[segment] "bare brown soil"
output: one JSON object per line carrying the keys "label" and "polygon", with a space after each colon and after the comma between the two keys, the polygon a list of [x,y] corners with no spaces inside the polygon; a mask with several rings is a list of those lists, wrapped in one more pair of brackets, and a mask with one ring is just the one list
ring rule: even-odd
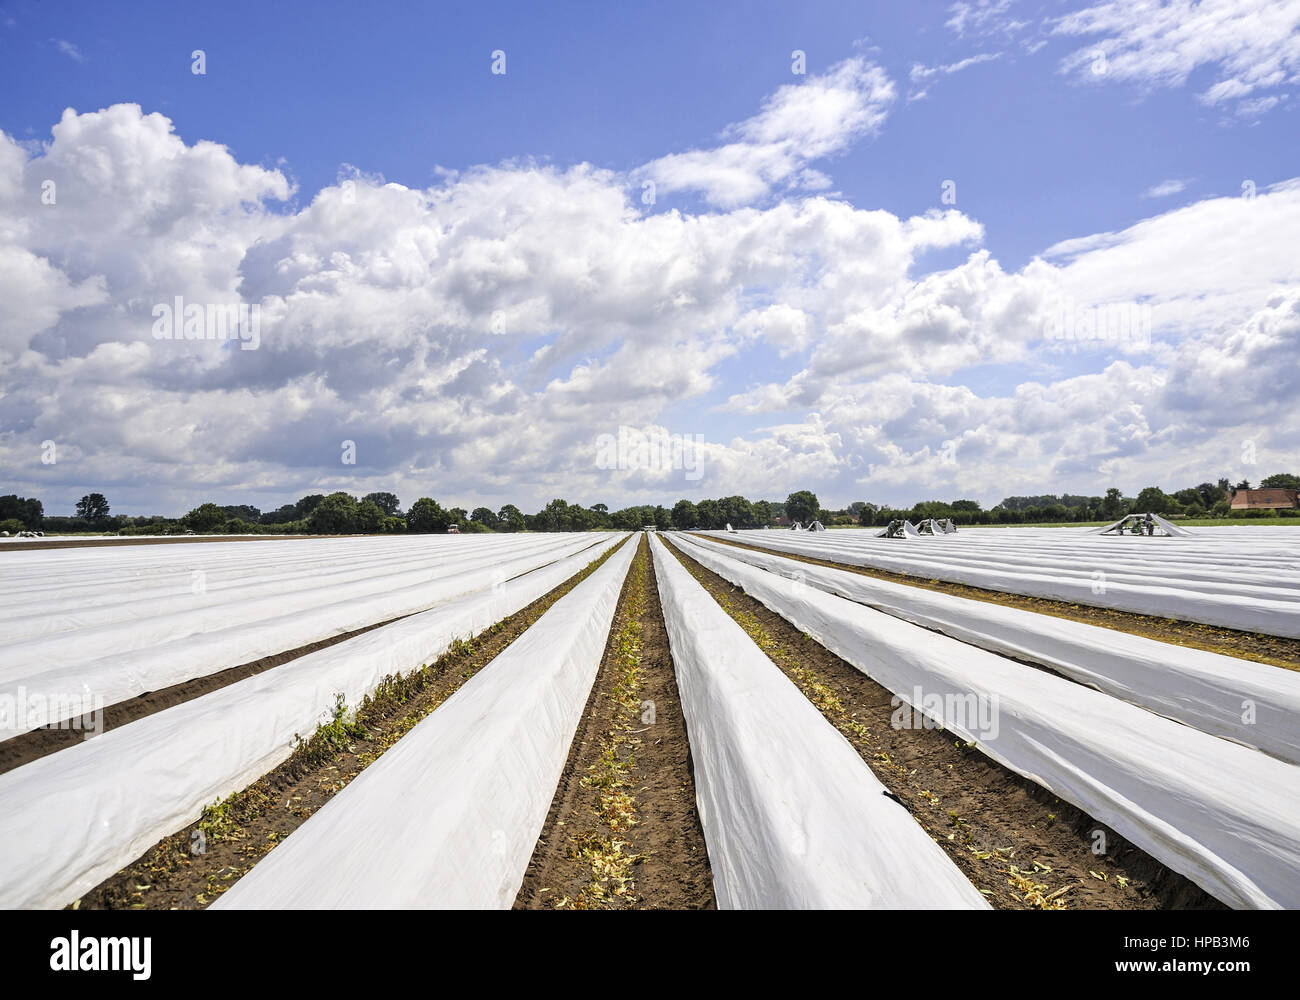
{"label": "bare brown soil", "polygon": [[697,811],[690,750],[647,540],[643,536],[621,595],[606,650],[546,821],[515,904],[516,909],[594,908],[641,909],[713,909],[716,905],[707,850]]}
{"label": "bare brown soil", "polygon": [[929,590],[1021,609],[1125,632],[1168,643],[1256,661],[1292,670],[1300,670],[1300,639],[1267,635],[1124,611],[1008,593],[827,560],[784,552],[707,535],[709,540],[770,555],[779,555],[800,562],[842,570]]}
{"label": "bare brown soil", "polygon": [[458,642],[435,662],[385,683],[356,711],[354,723],[340,719],[322,728],[285,762],[243,790],[206,810],[203,818],[155,845],[131,864],[84,895],[73,907],[79,909],[201,909],[230,887],[256,863],[514,641],[552,606],[616,551],[612,549],[559,586],[514,615],[490,627],[469,641]]}
{"label": "bare brown soil", "polygon": [[671,546],[670,550],[854,747],[875,774],[997,909],[1225,909],[1221,903],[1082,811],[1025,778],[997,764],[943,729],[894,728],[890,721],[896,710],[893,694],[807,636],[766,607]]}
{"label": "bare brown soil", "polygon": [[[215,691],[243,679],[399,620],[404,616],[391,619],[229,668],[225,670],[144,694],[104,708],[102,726],[95,735]],[[92,737],[84,730],[53,726],[36,729],[0,743],[0,774]]]}

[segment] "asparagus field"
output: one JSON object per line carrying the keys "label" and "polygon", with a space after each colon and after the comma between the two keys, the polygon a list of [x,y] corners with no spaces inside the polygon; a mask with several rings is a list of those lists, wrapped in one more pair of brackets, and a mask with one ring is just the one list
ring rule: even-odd
{"label": "asparagus field", "polygon": [[1105,536],[1074,529],[985,529],[884,539],[864,531],[637,532],[240,540],[0,550],[0,906],[15,908],[536,908],[1273,909],[1300,905],[1300,564],[1284,528],[1193,529],[1181,537]]}

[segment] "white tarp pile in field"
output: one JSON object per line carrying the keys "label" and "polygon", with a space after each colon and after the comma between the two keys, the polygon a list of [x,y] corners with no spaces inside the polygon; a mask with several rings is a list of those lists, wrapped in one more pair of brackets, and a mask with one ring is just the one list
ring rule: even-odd
{"label": "white tarp pile in field", "polygon": [[903,806],[893,800],[850,744],[812,705],[658,541],[653,546],[659,590],[691,746],[699,808],[720,909],[769,908],[988,908],[988,903]]}
{"label": "white tarp pile in field", "polygon": [[277,847],[213,905],[224,908],[452,908],[471,909],[510,908],[517,894],[552,801],[605,648],[621,588],[638,542],[632,540],[549,610],[516,641]]}
{"label": "white tarp pile in field", "polygon": [[1258,748],[1294,764],[1300,764],[1300,673],[1264,664],[1180,646],[1093,625],[899,584],[847,571],[798,562],[776,554],[731,546],[689,535],[683,548],[689,552],[697,545],[799,583],[815,587],[991,651],[1042,664],[1083,683],[1203,731]]}
{"label": "white tarp pile in field", "polygon": [[[899,538],[917,538],[921,537],[918,528],[909,521],[904,520],[901,525],[901,534],[894,535],[892,540]],[[873,533],[874,537],[879,538],[884,538],[888,537],[889,526],[886,526],[878,532]],[[827,544],[835,544],[837,543],[831,542]]]}
{"label": "white tarp pile in field", "polygon": [[842,531],[820,535],[787,536],[741,531],[738,539],[765,548],[918,577],[955,582],[988,589],[1196,622],[1247,631],[1300,638],[1300,528],[1256,528],[1198,529],[1193,543],[1169,545],[1168,540],[1135,536],[1125,545],[1078,529],[971,529],[948,537],[944,545],[899,547],[894,540],[876,538],[865,532]]}
{"label": "white tarp pile in field", "polygon": [[[0,740],[84,712],[83,692],[92,694],[105,706],[376,623],[422,611],[446,601],[491,586],[565,556],[593,542],[592,534],[569,534],[552,541],[495,551],[492,557],[461,556],[424,569],[393,575],[391,587],[374,593],[370,582],[326,589],[324,596],[313,590],[280,594],[272,600],[257,597],[211,608],[202,613],[177,612],[142,621],[56,634],[3,647],[5,662],[0,667],[0,695],[9,694],[25,705],[21,717],[0,713]],[[153,642],[143,648],[104,653],[105,633],[132,632],[146,633]]]}
{"label": "white tarp pile in field", "polygon": [[33,761],[0,776],[0,908],[62,907],[135,859],[154,843],[199,818],[203,807],[242,788],[288,758],[297,735],[307,738],[329,718],[338,693],[353,707],[386,676],[408,672],[439,657],[455,639],[467,637],[520,610],[572,576],[626,535],[595,535],[593,547],[512,580],[348,640]]}
{"label": "white tarp pile in field", "polygon": [[[1191,537],[1192,533],[1184,528],[1176,526],[1158,514],[1152,513],[1144,516],[1149,516],[1157,527],[1163,530],[1167,535],[1177,537]],[[1092,529],[1092,534],[1105,534],[1119,528],[1131,515],[1127,515],[1113,523],[1099,528]]]}
{"label": "white tarp pile in field", "polygon": [[1155,715],[1111,696],[807,586],[792,586],[788,580],[697,546],[682,545],[692,557],[736,585],[895,694],[1005,766],[1037,782],[1116,831],[1229,906],[1237,908],[1297,908],[1300,899],[1300,767]]}

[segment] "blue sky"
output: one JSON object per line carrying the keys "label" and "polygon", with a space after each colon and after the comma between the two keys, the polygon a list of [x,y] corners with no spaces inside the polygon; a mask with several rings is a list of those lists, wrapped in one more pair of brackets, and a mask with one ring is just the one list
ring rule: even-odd
{"label": "blue sky", "polygon": [[[944,27],[952,5],[752,2],[741,5],[568,3],[554,9],[533,4],[386,4],[367,10],[347,1],[300,6],[298,16],[269,18],[262,3],[194,5],[154,2],[128,5],[7,3],[1,7],[14,22],[2,35],[3,128],[13,136],[44,138],[64,108],[97,109],[128,99],[169,116],[184,139],[221,141],[243,162],[286,167],[307,197],[335,180],[342,163],[417,188],[437,183],[436,165],[458,169],[520,157],[628,170],[666,151],[707,145],[722,128],[751,114],[757,98],[790,81],[790,51],[803,49],[812,74],[863,50],[903,81],[914,64],[941,65],[1005,50],[1000,38],[960,37]],[[1142,192],[1168,178],[1194,173],[1180,199],[1236,192],[1243,176],[1269,183],[1294,175],[1295,114],[1222,126],[1219,115],[1189,99],[1186,90],[1128,91],[1081,85],[1056,71],[1057,60],[1080,46],[1072,38],[1050,38],[1036,53],[1012,52],[935,84],[933,97],[909,104],[880,139],[851,149],[834,161],[835,188],[855,204],[910,215],[938,206],[942,180],[957,179],[958,206],[985,222],[989,245],[1008,266],[1017,267],[1058,240],[1126,226],[1151,213]],[[204,48],[212,70],[203,78],[185,73],[194,48]],[[506,76],[484,73],[496,48],[508,52]],[[60,39],[76,44],[82,63],[59,50]],[[1213,71],[1202,66],[1187,84],[1192,90]],[[1045,3],[1036,7],[1047,14],[1064,12],[1068,5]]]}
{"label": "blue sky", "polygon": [[[1250,392],[1225,380],[1282,350],[1294,281],[1295,98],[1300,61],[1296,3],[1073,4],[980,0],[931,4],[414,4],[211,5],[0,3],[0,128],[12,143],[10,201],[0,206],[14,287],[49,289],[12,306],[9,366],[0,383],[0,474],[56,511],[98,487],[125,512],[172,511],[199,499],[280,503],[310,488],[383,488],[459,501],[541,503],[553,495],[613,503],[814,487],[832,502],[1105,490],[1238,474],[1244,440],[1282,467],[1297,460],[1281,429],[1238,406],[1236,422],[1188,410],[1200,387]],[[259,291],[274,317],[258,354],[159,355],[137,315],[180,293],[200,302]],[[687,482],[676,469],[592,468],[591,438],[623,427],[706,440],[709,475]],[[1068,308],[1154,306],[1152,335],[1135,342],[1043,343],[1043,327]],[[642,264],[678,275],[678,290],[630,279],[620,302],[598,258],[571,267],[546,239],[629,258],[653,241],[655,215],[681,221]],[[202,416],[223,401],[265,416],[239,443],[215,441]],[[148,400],[188,429],[185,443],[154,441],[117,397]],[[326,195],[354,176],[366,218],[327,220]],[[62,200],[56,226],[34,206],[42,178],[57,177],[80,189]],[[340,467],[326,425],[375,441],[355,467]],[[76,136],[50,133],[68,108],[86,117],[125,104],[140,111],[84,121]],[[322,440],[298,455],[283,447],[284,422],[305,421]],[[384,332],[336,319],[372,296]],[[40,441],[69,439],[65,463],[32,465]],[[798,310],[808,334],[781,333],[767,307]],[[483,328],[500,313],[521,329],[484,341]],[[901,236],[916,217],[934,219],[935,238]],[[77,422],[119,420],[119,433],[81,434]],[[165,141],[145,123],[156,112],[175,130]],[[196,153],[204,142],[226,147],[219,165]],[[158,260],[190,260],[195,268],[162,275]],[[846,237],[832,252],[816,240],[832,228]],[[455,230],[478,242],[432,249]],[[1247,179],[1264,195],[1260,206],[1240,197]],[[638,199],[647,177],[658,184],[653,206]],[[946,441],[961,441],[957,460],[936,458]],[[190,72],[192,50],[205,51],[207,73]],[[807,74],[791,73],[794,49],[806,52]],[[489,72],[496,49],[506,52],[506,74]],[[637,218],[619,222],[614,191]],[[1049,253],[1071,239],[1080,253]]]}

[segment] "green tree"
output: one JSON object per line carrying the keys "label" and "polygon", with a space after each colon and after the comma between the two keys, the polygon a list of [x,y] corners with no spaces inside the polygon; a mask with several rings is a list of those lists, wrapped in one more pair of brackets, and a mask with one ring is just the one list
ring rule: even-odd
{"label": "green tree", "polygon": [[573,530],[571,526],[573,514],[567,501],[557,497],[547,504],[545,508],[534,516],[534,530],[554,532]]}
{"label": "green tree", "polygon": [[729,496],[719,500],[718,504],[723,525],[729,523],[735,528],[752,527],[755,521],[755,517],[752,504],[745,498],[741,496]]}
{"label": "green tree", "polygon": [[697,505],[697,527],[706,530],[713,530],[723,527],[724,522],[722,509],[718,501],[710,499],[700,501]]}
{"label": "green tree", "polygon": [[263,514],[260,519],[261,524],[274,525],[284,524],[299,519],[301,515],[296,504],[286,504],[274,510]]}
{"label": "green tree", "polygon": [[499,518],[493,511],[485,507],[479,507],[474,509],[471,515],[471,520],[489,529],[495,530],[499,524]]}
{"label": "green tree", "polygon": [[303,497],[295,504],[299,518],[306,518],[326,497],[320,494],[315,494]]}
{"label": "green tree", "polygon": [[411,507],[407,514],[407,526],[409,531],[420,533],[443,532],[451,525],[452,519],[447,511],[442,508],[434,499],[424,497],[417,500]]}
{"label": "green tree", "polygon": [[344,534],[356,532],[358,528],[358,504],[351,495],[340,491],[329,495],[316,505],[307,519],[309,529],[315,534]]}
{"label": "green tree", "polygon": [[806,523],[816,518],[820,505],[818,499],[815,494],[807,490],[802,490],[790,494],[785,501],[785,513],[791,520]]}
{"label": "green tree", "polygon": [[399,513],[400,501],[396,495],[390,492],[374,492],[366,495],[362,498],[362,503],[370,502],[375,504],[385,516],[394,516]]}
{"label": "green tree", "polygon": [[1260,482],[1260,488],[1280,488],[1300,490],[1300,477],[1290,474],[1279,473],[1265,478]]}
{"label": "green tree", "polygon": [[250,523],[256,523],[260,521],[262,512],[257,507],[250,505],[225,505],[220,508],[228,520],[240,520]]}
{"label": "green tree", "polygon": [[77,515],[89,521],[100,521],[108,517],[110,509],[109,505],[103,494],[97,493],[92,493],[82,497],[77,503],[75,508]]}
{"label": "green tree", "polygon": [[501,507],[497,514],[498,524],[498,530],[509,532],[515,532],[522,531],[525,527],[525,516],[514,504],[506,504]]}
{"label": "green tree", "polygon": [[361,533],[372,534],[378,533],[384,530],[384,523],[387,516],[379,505],[368,499],[357,505],[355,521],[355,529]]}
{"label": "green tree", "polygon": [[198,533],[216,533],[223,529],[227,520],[225,514],[220,507],[210,502],[203,504],[184,515],[181,520],[185,527]]}
{"label": "green tree", "polygon": [[1168,510],[1170,498],[1158,487],[1150,486],[1141,490],[1136,499],[1134,513],[1145,513],[1149,512],[1160,514],[1164,513]]}
{"label": "green tree", "polygon": [[1220,479],[1217,485],[1207,482],[1199,484],[1196,488],[1202,504],[1208,508],[1228,497],[1227,480]]}
{"label": "green tree", "polygon": [[1104,519],[1117,519],[1126,513],[1126,508],[1121,490],[1117,488],[1110,488],[1106,492],[1101,504],[1101,514]]}
{"label": "green tree", "polygon": [[698,509],[694,503],[686,499],[681,499],[674,506],[672,512],[672,520],[675,527],[682,529],[690,529],[696,527],[699,519]]}
{"label": "green tree", "polygon": [[14,494],[0,496],[0,520],[17,520],[27,529],[41,529],[44,514],[41,501],[33,498],[21,498]]}

